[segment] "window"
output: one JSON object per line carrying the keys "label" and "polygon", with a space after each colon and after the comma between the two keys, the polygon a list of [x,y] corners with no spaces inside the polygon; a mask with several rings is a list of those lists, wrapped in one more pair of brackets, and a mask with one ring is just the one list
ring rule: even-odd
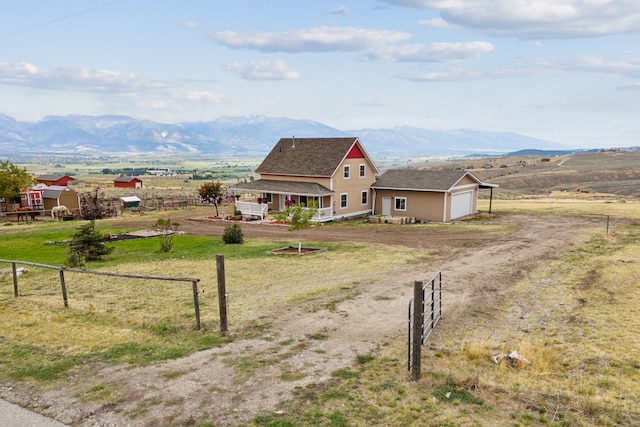
{"label": "window", "polygon": [[265,202],[271,204],[272,202],[272,193],[265,193],[264,195],[263,202]]}
{"label": "window", "polygon": [[347,193],[344,193],[340,195],[340,208],[345,209],[343,208],[347,208],[348,204],[348,197]]}
{"label": "window", "polygon": [[350,166],[345,164],[343,172],[343,176],[346,180],[347,179],[350,177]]}
{"label": "window", "polygon": [[359,175],[361,178],[366,176],[366,168],[365,164],[361,164],[359,167]]}
{"label": "window", "polygon": [[363,205],[367,205],[368,203],[368,191],[366,190],[361,192],[361,204]]}
{"label": "window", "polygon": [[395,197],[395,210],[398,211],[406,211],[406,201],[407,201],[406,197]]}
{"label": "window", "polygon": [[299,196],[299,204],[303,204],[303,202],[305,206],[308,206],[307,200],[307,196],[301,196],[303,195]]}

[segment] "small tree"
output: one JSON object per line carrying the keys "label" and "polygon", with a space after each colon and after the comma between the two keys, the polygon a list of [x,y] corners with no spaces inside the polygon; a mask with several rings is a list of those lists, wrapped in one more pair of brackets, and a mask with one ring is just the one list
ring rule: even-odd
{"label": "small tree", "polygon": [[301,252],[302,246],[302,237],[305,230],[314,226],[314,224],[311,220],[317,211],[318,209],[318,204],[314,201],[313,201],[307,206],[303,203],[287,206],[284,211],[276,215],[276,219],[284,221],[289,224],[289,231],[298,233],[298,252]]}
{"label": "small tree", "polygon": [[111,253],[115,248],[103,245],[108,238],[95,229],[95,221],[91,221],[77,229],[76,233],[72,237],[67,254],[67,262],[71,267],[75,267],[83,265],[85,261],[93,261],[101,259],[102,257]]}
{"label": "small tree", "polygon": [[173,238],[180,224],[176,222],[172,222],[169,218],[159,218],[155,224],[153,228],[161,233],[160,238],[160,252],[166,253],[171,251],[173,242]]}
{"label": "small tree", "polygon": [[109,209],[104,200],[104,194],[99,192],[99,188],[95,188],[94,192],[84,192],[79,195],[80,203],[80,211],[83,218],[89,220],[102,219],[110,215]]}
{"label": "small tree", "polygon": [[244,242],[244,238],[242,230],[239,224],[233,224],[225,227],[223,236],[223,240],[225,244],[241,244]]}
{"label": "small tree", "polygon": [[0,161],[0,198],[4,198],[8,201],[15,200],[18,196],[20,191],[27,189],[36,182],[35,178],[27,172],[25,168],[21,168],[7,161]]}
{"label": "small tree", "polygon": [[202,201],[206,203],[213,204],[216,209],[216,216],[219,216],[218,206],[221,202],[224,189],[223,184],[219,181],[215,181],[202,184],[198,191],[198,193]]}

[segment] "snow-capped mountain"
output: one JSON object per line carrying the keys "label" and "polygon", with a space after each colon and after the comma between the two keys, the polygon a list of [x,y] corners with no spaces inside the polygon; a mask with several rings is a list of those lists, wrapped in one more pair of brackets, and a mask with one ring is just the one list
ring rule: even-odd
{"label": "snow-capped mountain", "polygon": [[314,121],[260,116],[238,117],[224,117],[205,122],[188,122],[168,124],[116,115],[94,116],[79,115],[59,116],[48,116],[37,122],[21,122],[0,113],[0,154],[46,152],[99,154],[104,153],[144,153],[149,152],[182,154],[265,155],[281,137],[332,137],[351,136],[360,138],[370,154],[407,156],[449,154],[461,155],[475,153],[497,154],[531,148],[550,150],[566,148],[559,144],[512,133],[466,130],[434,131],[408,126],[386,129],[339,130]]}

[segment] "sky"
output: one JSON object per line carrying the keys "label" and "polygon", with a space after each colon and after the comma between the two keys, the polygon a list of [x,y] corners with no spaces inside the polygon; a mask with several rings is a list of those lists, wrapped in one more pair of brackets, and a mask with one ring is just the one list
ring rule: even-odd
{"label": "sky", "polygon": [[640,1],[631,0],[213,0],[3,0],[0,18],[0,112],[21,121],[36,121],[50,115],[94,115],[117,114],[166,123],[209,121],[222,117],[259,115],[314,120],[341,130],[411,126],[433,130],[467,129],[517,133],[556,142],[561,149],[640,146]]}

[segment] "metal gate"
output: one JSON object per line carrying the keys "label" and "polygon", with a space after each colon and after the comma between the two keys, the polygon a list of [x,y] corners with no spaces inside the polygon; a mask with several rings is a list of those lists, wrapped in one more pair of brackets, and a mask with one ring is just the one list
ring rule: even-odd
{"label": "metal gate", "polygon": [[442,311],[442,273],[438,272],[432,279],[425,284],[419,280],[414,283],[414,297],[409,301],[408,308],[408,370],[412,370],[412,376],[415,381],[420,378],[420,350],[433,331],[441,317]]}

